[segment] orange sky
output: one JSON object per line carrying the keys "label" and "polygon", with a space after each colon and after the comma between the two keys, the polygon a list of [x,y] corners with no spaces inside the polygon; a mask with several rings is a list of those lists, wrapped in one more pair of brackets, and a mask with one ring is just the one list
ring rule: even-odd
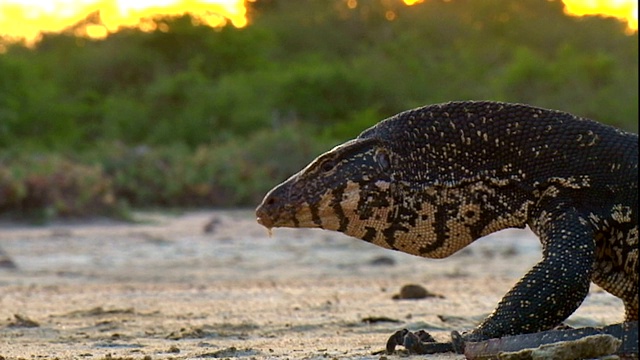
{"label": "orange sky", "polygon": [[[90,14],[99,10],[101,25],[86,26],[86,35],[99,38],[117,30],[121,26],[136,26],[141,18],[149,18],[156,14],[173,15],[183,14],[189,12],[197,16],[203,22],[214,27],[229,21],[238,28],[247,25],[246,13],[243,0],[0,0],[0,36],[26,39],[30,42],[36,41],[41,31],[58,32],[86,18]],[[637,31],[638,21],[637,10],[638,4],[637,0],[564,0],[566,14],[579,16],[583,15],[602,14],[622,19],[628,23],[628,33]],[[429,0],[403,0],[409,5]],[[357,5],[357,0],[348,0],[350,6]]]}
{"label": "orange sky", "polygon": [[630,33],[637,32],[638,26],[638,0],[562,0],[565,6],[565,13],[572,15],[580,16],[584,15],[603,14],[621,19],[627,22],[627,32]]}
{"label": "orange sky", "polygon": [[108,32],[113,32],[122,26],[134,26],[139,24],[141,18],[149,18],[157,14],[168,15],[178,15],[187,12],[194,14],[205,23],[212,26],[217,26],[229,21],[237,27],[245,26],[247,22],[245,9],[243,0],[0,0],[0,36],[7,36],[21,38],[25,38],[29,41],[36,39],[41,31],[58,32],[84,19],[90,14],[99,11],[102,26],[95,25],[87,27],[87,35],[98,38],[106,36]]}

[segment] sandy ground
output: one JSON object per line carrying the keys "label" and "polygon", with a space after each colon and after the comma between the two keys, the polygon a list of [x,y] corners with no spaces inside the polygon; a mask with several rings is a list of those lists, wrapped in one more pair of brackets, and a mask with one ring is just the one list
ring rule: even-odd
{"label": "sandy ground", "polygon": [[[328,231],[276,229],[271,239],[255,221],[250,210],[197,212],[174,215],[147,213],[137,214],[144,221],[133,225],[100,220],[87,223],[59,223],[36,227],[4,223],[0,225],[0,247],[18,266],[12,270],[6,263],[0,270],[0,359],[191,359],[214,358],[261,359],[381,359],[372,353],[383,348],[389,335],[400,329],[426,329],[439,340],[447,340],[449,331],[469,329],[495,307],[502,295],[540,258],[538,240],[525,230],[507,230],[480,240],[458,254],[443,260],[424,259],[384,249]],[[587,300],[568,322],[574,325],[602,325],[623,320],[623,306],[618,299],[593,286]],[[405,284],[418,284],[441,296],[417,300],[392,300],[392,296]],[[464,357],[448,354],[428,357],[435,359],[458,359]],[[393,321],[370,322],[366,320],[383,317]],[[203,230],[208,223],[211,231]]]}

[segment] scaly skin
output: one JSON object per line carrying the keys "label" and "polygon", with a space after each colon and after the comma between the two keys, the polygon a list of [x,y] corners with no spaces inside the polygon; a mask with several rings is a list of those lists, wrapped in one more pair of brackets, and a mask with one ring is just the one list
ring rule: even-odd
{"label": "scaly skin", "polygon": [[505,228],[524,228],[527,224],[540,239],[544,257],[502,299],[492,314],[473,330],[462,336],[471,341],[548,330],[559,324],[575,311],[586,297],[591,281],[623,300],[626,312],[625,321],[638,321],[638,136],[571,114],[524,105],[493,102],[452,102],[406,111],[383,121],[351,140],[321,155],[302,170],[269,192],[256,211],[259,223],[270,229],[274,227],[312,227],[338,231],[383,247],[429,258],[445,258],[481,237]]}

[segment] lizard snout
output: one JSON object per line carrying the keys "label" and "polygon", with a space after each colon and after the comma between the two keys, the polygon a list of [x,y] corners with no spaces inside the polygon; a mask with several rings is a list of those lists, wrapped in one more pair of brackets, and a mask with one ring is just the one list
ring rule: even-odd
{"label": "lizard snout", "polygon": [[281,186],[278,186],[270,191],[264,198],[261,204],[257,207],[256,212],[257,222],[268,229],[278,226],[277,221],[282,217],[282,213],[284,209],[284,205],[286,202],[286,198],[283,193]]}
{"label": "lizard snout", "polygon": [[265,200],[257,207],[256,212],[257,222],[268,229],[272,228],[274,223],[271,217],[271,213],[270,208],[273,208],[273,204],[276,201],[272,198],[269,199],[265,198]]}

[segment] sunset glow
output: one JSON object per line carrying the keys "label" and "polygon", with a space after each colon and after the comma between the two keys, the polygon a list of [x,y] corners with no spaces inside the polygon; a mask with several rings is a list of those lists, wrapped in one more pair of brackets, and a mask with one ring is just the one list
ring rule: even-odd
{"label": "sunset glow", "polygon": [[626,22],[627,22],[628,32],[630,33],[637,32],[638,26],[638,0],[563,0],[565,7],[565,13],[575,16],[596,15],[602,15],[614,17]]}
{"label": "sunset glow", "polygon": [[[29,43],[36,42],[42,32],[61,32],[82,22],[82,26],[74,26],[75,35],[96,38],[102,38],[124,26],[137,26],[144,30],[155,30],[153,23],[140,19],[149,19],[158,15],[181,15],[189,12],[202,24],[215,27],[231,22],[236,27],[247,26],[245,0],[65,0],[1,0],[0,5],[0,36],[16,39],[24,39]],[[628,33],[636,33],[638,24],[638,2],[634,0],[563,0],[566,14],[574,16],[595,15],[613,16],[628,23]],[[414,5],[430,0],[403,0],[406,5]],[[349,0],[345,3],[351,8],[358,6],[357,0]],[[394,20],[395,14],[386,14],[387,20]]]}
{"label": "sunset glow", "polygon": [[13,38],[25,38],[29,44],[37,40],[41,32],[60,32],[82,21],[86,21],[86,26],[79,27],[76,35],[84,35],[95,38],[102,38],[124,26],[138,26],[144,30],[154,30],[148,22],[140,21],[159,15],[182,15],[189,12],[203,24],[215,27],[222,25],[229,21],[236,27],[242,27],[247,24],[246,11],[243,0],[138,0],[134,1],[126,0],[1,0],[0,5],[0,36],[5,36]]}

